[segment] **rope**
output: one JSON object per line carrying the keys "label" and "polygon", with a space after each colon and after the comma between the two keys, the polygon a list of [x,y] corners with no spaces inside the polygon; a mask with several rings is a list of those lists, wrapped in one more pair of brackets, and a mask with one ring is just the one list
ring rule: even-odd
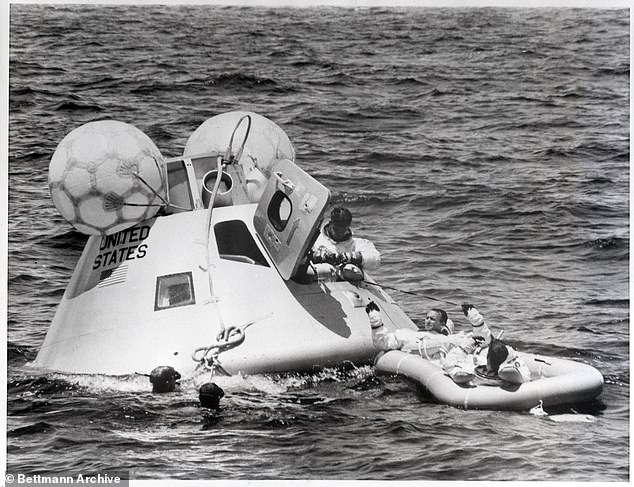
{"label": "rope", "polygon": [[[162,201],[165,206],[169,206],[169,202],[152,187],[139,173],[135,171],[132,175],[138,179],[142,183],[157,197]],[[154,161],[155,165],[158,170],[161,180],[161,184],[163,188],[167,189],[166,180],[165,182],[164,174],[162,170],[159,161],[154,155],[150,155]],[[125,204],[131,206],[137,206],[133,204]],[[156,205],[150,205],[153,206],[158,206]],[[145,206],[150,206],[149,204]],[[139,206],[143,205],[138,205]]]}
{"label": "rope", "polygon": [[[205,229],[205,261],[206,265],[205,269],[207,273],[211,300],[215,306],[214,306],[220,327],[220,333],[225,333],[225,325],[218,304],[218,300],[214,293],[213,285],[213,281],[210,270],[211,264],[209,253],[211,229],[212,216],[215,200],[222,180],[223,170],[223,157],[217,156],[217,167],[216,180],[210,196]],[[229,141],[229,145],[225,154],[225,160],[230,163],[232,145],[234,136],[238,128],[244,119],[248,118],[248,124],[244,139],[238,153],[238,160],[241,155],[247,140],[251,126],[251,117],[248,115],[241,117],[233,131]]]}
{"label": "rope", "polygon": [[217,157],[217,174],[215,183],[210,197],[205,228],[205,244],[204,248],[205,260],[206,265],[204,269],[208,277],[208,283],[210,294],[210,301],[214,304],[214,308],[220,327],[220,333],[224,332],[225,326],[218,303],[218,298],[215,296],[212,276],[210,271],[211,267],[210,252],[210,241],[212,214],[214,203],[220,184],[223,172],[222,157]]}
{"label": "rope", "polygon": [[123,202],[125,203],[121,203],[121,206],[140,207],[163,207],[166,205],[160,204],[152,204],[132,203],[127,203]]}
{"label": "rope", "polygon": [[[248,137],[250,132],[252,120],[250,115],[243,115],[239,120],[234,129],[230,138],[229,144],[225,153],[224,160],[228,163],[238,162],[241,157]],[[242,144],[239,149],[235,157],[232,157],[232,150],[233,140],[234,136],[242,122],[246,117],[248,123],[245,135]]]}
{"label": "rope", "polygon": [[[192,354],[192,358],[195,362],[204,363],[209,366],[213,365],[217,360],[219,353],[235,347],[239,345],[244,341],[245,337],[243,329],[232,327],[221,330],[216,337],[216,341],[210,345],[197,348]],[[204,352],[200,357],[199,354],[201,351]]]}
{"label": "rope", "polygon": [[[232,327],[226,328],[218,302],[218,298],[214,294],[213,278],[211,274],[210,245],[212,217],[214,204],[222,179],[224,166],[223,162],[229,164],[240,159],[250,132],[252,118],[248,115],[241,117],[233,131],[224,157],[217,156],[217,169],[216,180],[210,196],[205,227],[205,266],[204,270],[207,272],[210,295],[218,321],[220,330],[214,343],[208,346],[197,348],[192,354],[192,359],[196,362],[203,364],[210,369],[212,378],[216,369],[220,370],[227,375],[229,375],[218,362],[218,355],[222,352],[240,345],[245,339],[244,330],[256,321],[248,323],[241,328]],[[249,121],[244,138],[235,158],[231,155],[234,136],[245,117]],[[204,353],[199,357],[200,351]]]}
{"label": "rope", "polygon": [[[194,361],[203,364],[212,371],[213,377],[214,368],[218,368],[224,370],[219,363],[218,358],[219,354],[240,345],[246,339],[245,331],[248,327],[273,315],[273,312],[267,314],[246,323],[241,326],[232,326],[228,328],[223,328],[216,336],[215,340],[212,344],[195,349],[191,356]],[[199,352],[204,352],[201,356]]]}
{"label": "rope", "polygon": [[451,301],[447,299],[441,299],[430,296],[417,291],[410,291],[404,290],[394,287],[383,285],[378,284],[367,281],[362,281],[366,284],[399,292],[410,295],[423,297],[427,299],[439,302],[448,303],[457,306],[462,306],[455,302]]}
{"label": "rope", "polygon": [[[167,191],[168,187],[167,180],[166,181],[167,176],[167,172],[166,165],[165,166],[165,171],[161,170],[161,164],[160,164],[158,159],[152,155],[152,157],[155,163],[155,165],[158,171],[161,178],[161,184],[163,188]],[[167,198],[169,199],[169,195],[170,194],[166,193]],[[165,160],[164,163],[165,165]]]}
{"label": "rope", "polygon": [[[221,157],[217,157],[217,171],[216,180],[213,187],[208,206],[208,211],[206,223],[206,236],[205,240],[207,249],[208,249],[210,241],[210,231],[211,227],[212,213],[216,196],[222,179],[223,171],[223,165]],[[207,254],[207,260],[209,260],[208,257],[208,251]]]}
{"label": "rope", "polygon": [[[131,203],[127,203],[123,202],[125,203],[121,203],[121,206],[142,207],[157,207],[161,208],[165,206],[166,205],[160,204],[151,204]],[[168,205],[172,208],[189,211],[192,208],[183,207],[178,205],[170,204]]]}
{"label": "rope", "polygon": [[[129,203],[123,202],[120,206],[129,206],[160,207],[164,206],[167,207],[171,206],[178,209],[184,210],[188,210],[190,208],[185,208],[180,206],[171,204],[165,197],[157,192],[138,172],[134,172],[132,175],[136,178],[150,190],[154,195],[160,199],[163,204],[161,205],[151,204]],[[161,184],[163,188],[167,189],[167,186],[164,173],[161,169],[158,159],[152,155],[155,165],[158,170],[161,180]],[[169,194],[165,195],[169,198]]]}
{"label": "rope", "polygon": [[146,182],[144,178],[137,173],[132,174],[140,181],[157,197],[162,201],[165,206],[169,206],[169,204],[165,198],[161,195],[150,185]]}

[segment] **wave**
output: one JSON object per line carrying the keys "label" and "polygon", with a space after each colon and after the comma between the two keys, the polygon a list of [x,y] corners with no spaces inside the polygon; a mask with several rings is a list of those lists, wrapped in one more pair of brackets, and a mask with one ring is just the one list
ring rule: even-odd
{"label": "wave", "polygon": [[339,72],[327,75],[321,75],[317,77],[304,79],[307,85],[332,88],[343,88],[358,87],[358,82],[356,78],[344,73]]}
{"label": "wave", "polygon": [[[505,128],[518,130],[537,129],[552,130],[558,128],[572,129],[585,127],[578,120],[572,117],[565,116],[562,117],[546,119],[542,117],[536,117],[532,120],[520,121],[509,120]],[[549,148],[547,149],[541,149],[534,151],[534,154],[543,158],[569,157],[576,154],[577,150],[573,148]],[[542,102],[545,107],[556,106],[556,102],[551,100],[547,100]]]}
{"label": "wave", "polygon": [[173,93],[179,86],[184,86],[188,84],[188,81],[182,81],[177,83],[171,82],[155,81],[150,82],[146,82],[134,83],[134,87],[129,89],[130,94],[137,94],[142,95],[156,93],[163,91],[169,92]]}
{"label": "wave", "polygon": [[155,142],[159,142],[165,140],[172,140],[178,135],[174,132],[169,130],[165,124],[154,124],[149,126],[144,129],[144,133],[149,137]]}
{"label": "wave", "polygon": [[585,305],[599,306],[612,307],[629,308],[630,300],[628,299],[608,299],[610,298],[600,299],[597,298],[593,299],[587,300],[582,303]]}
{"label": "wave", "polygon": [[298,55],[295,55],[294,60],[288,63],[291,67],[300,68],[313,68],[310,70],[317,73],[321,76],[326,76],[326,72],[334,73],[341,68],[341,66],[332,62],[320,60],[317,55],[318,54],[312,53],[307,54],[303,52]]}
{"label": "wave", "polygon": [[624,387],[629,389],[630,379],[629,374],[618,375],[610,374],[604,376],[604,380],[605,384],[616,385],[614,386]]}
{"label": "wave", "polygon": [[9,94],[10,98],[16,97],[36,95],[58,96],[58,93],[53,91],[41,88],[37,88],[30,86],[24,86],[20,87],[10,86],[10,90]]}
{"label": "wave", "polygon": [[[7,345],[7,361],[10,362],[21,360],[19,361],[29,361],[34,360],[38,352],[31,348],[18,345],[9,342]],[[8,328],[12,328],[11,325],[11,319],[7,324]]]}
{"label": "wave", "polygon": [[432,39],[432,43],[434,44],[438,43],[451,42],[458,41],[458,42],[467,40],[464,36],[455,33],[451,34],[447,33],[444,33]]}
{"label": "wave", "polygon": [[80,102],[70,100],[66,100],[56,104],[51,107],[54,111],[92,111],[101,112],[105,110],[104,108],[97,104]]}
{"label": "wave", "polygon": [[[586,99],[595,101],[600,100],[606,101],[611,100],[617,100],[621,98],[621,95],[617,92],[609,88],[595,88],[588,86],[579,85],[573,86],[566,85],[564,86],[556,86],[552,88],[557,94],[553,99],[559,99],[565,102],[586,100]],[[565,73],[572,76],[575,73],[569,72],[571,73]]]}
{"label": "wave", "polygon": [[352,205],[360,203],[371,205],[383,205],[387,203],[396,203],[403,202],[409,199],[409,195],[401,196],[396,196],[386,193],[374,192],[371,194],[351,194],[347,192],[339,192],[333,194],[331,200],[331,205],[343,204],[348,205]]}
{"label": "wave", "polygon": [[[67,283],[65,279],[62,283],[59,283],[57,288],[53,287],[53,285],[50,281],[46,282],[47,286],[52,286],[39,292],[38,295],[42,297],[57,298],[55,301],[57,302],[63,295],[65,291],[65,287]],[[73,268],[68,267],[64,268],[58,265],[57,269],[62,271],[65,274],[72,272]]]}
{"label": "wave", "polygon": [[596,72],[601,75],[616,76],[630,76],[630,69],[629,65],[622,65],[624,66],[610,67],[602,66],[598,68]]}
{"label": "wave", "polygon": [[617,249],[629,249],[629,238],[613,237],[608,237],[606,238],[600,238],[596,239],[583,243],[584,247],[592,248],[600,250]]}
{"label": "wave", "polygon": [[626,216],[627,207],[625,206],[626,200],[623,201],[622,209],[606,203],[601,203],[594,200],[578,201],[580,200],[558,202],[553,206],[553,210],[563,215],[567,214],[580,220],[593,221],[607,218],[622,217]]}
{"label": "wave", "polygon": [[39,149],[32,150],[27,150],[13,153],[9,157],[9,174],[22,175],[33,175],[33,167],[24,167],[24,163],[39,162],[44,159],[48,161],[51,156],[51,152]]}
{"label": "wave", "polygon": [[[573,252],[587,259],[595,259],[613,261],[629,260],[629,238],[612,237],[587,240],[566,235],[558,236],[558,228],[550,227],[541,232],[534,234],[534,239],[530,244],[526,243],[523,244],[527,251],[540,250],[545,251],[552,250],[562,254],[569,254]],[[513,212],[510,218],[536,214],[530,212],[524,213]],[[487,215],[479,216],[480,212],[475,211],[473,218],[480,220]],[[512,258],[518,262],[523,260],[515,254]],[[499,220],[493,215],[488,216],[493,221]],[[524,226],[523,230],[530,231],[530,227]],[[514,224],[515,232],[519,229],[518,225]],[[551,276],[552,280],[560,280],[555,276]],[[548,216],[547,211],[543,216]],[[464,213],[459,216],[464,218]],[[523,238],[518,241],[524,242]]]}
{"label": "wave", "polygon": [[11,396],[26,393],[32,394],[36,396],[57,394],[77,390],[77,386],[61,378],[53,378],[45,376],[39,376],[16,379],[9,379],[7,383],[7,389]]}
{"label": "wave", "polygon": [[597,259],[603,261],[629,261],[629,238],[613,237],[606,238],[601,238],[583,242],[575,247],[581,247],[582,255],[589,259]]}
{"label": "wave", "polygon": [[19,437],[27,435],[46,433],[53,431],[56,429],[52,424],[42,421],[37,422],[29,425],[8,430],[6,435],[11,438]]}
{"label": "wave", "polygon": [[[428,86],[432,83],[430,81],[422,80],[416,77],[406,77],[404,78],[397,78],[391,83],[397,86],[410,87],[415,87]],[[436,92],[440,93],[438,89],[434,88],[424,96],[434,96],[435,91]]]}
{"label": "wave", "polygon": [[8,281],[9,285],[27,284],[41,281],[41,277],[37,275],[21,273],[10,277]]}
{"label": "wave", "polygon": [[105,89],[110,89],[115,88],[125,83],[125,79],[121,78],[109,76],[101,76],[93,79],[89,79],[84,81],[75,81],[73,84],[74,87],[78,89],[96,89],[100,88]]}
{"label": "wave", "polygon": [[25,76],[27,77],[35,74],[39,77],[42,77],[43,75],[62,74],[66,73],[66,71],[63,67],[45,65],[41,63],[33,61],[24,61],[14,58],[10,58],[9,63],[9,68],[12,76]]}
{"label": "wave", "polygon": [[220,87],[243,88],[270,88],[279,86],[278,82],[270,78],[262,77],[237,72],[235,73],[222,74],[214,77],[207,78],[205,81],[206,84]]}
{"label": "wave", "polygon": [[591,185],[606,186],[604,185],[610,186],[615,183],[614,179],[611,178],[606,176],[598,176],[594,175],[596,176],[589,176],[586,182],[586,184]]}
{"label": "wave", "polygon": [[294,88],[283,86],[273,79],[238,72],[234,73],[224,73],[219,75],[202,78],[196,78],[182,79],[175,82],[154,81],[149,83],[143,82],[130,89],[130,93],[137,94],[148,94],[161,92],[163,91],[172,93],[176,90],[184,90],[188,92],[194,90],[208,89],[210,87],[234,90],[250,90],[259,89],[269,91],[289,93],[293,92]]}
{"label": "wave", "polygon": [[50,235],[44,241],[45,245],[53,249],[66,249],[78,251],[83,250],[88,238],[88,236],[72,229],[63,233]]}

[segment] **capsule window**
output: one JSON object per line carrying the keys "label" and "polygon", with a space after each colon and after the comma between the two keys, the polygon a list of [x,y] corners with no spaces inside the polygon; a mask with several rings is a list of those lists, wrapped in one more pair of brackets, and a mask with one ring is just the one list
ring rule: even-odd
{"label": "capsule window", "polygon": [[195,304],[195,299],[192,276],[191,272],[180,273],[162,276],[157,277],[155,304],[155,311],[193,304]]}
{"label": "capsule window", "polygon": [[240,220],[231,220],[217,223],[214,227],[214,231],[219,254],[221,259],[231,260],[244,263],[260,265],[269,267],[269,265],[258,247],[245,223]]}
{"label": "capsule window", "polygon": [[191,191],[187,174],[186,167],[183,161],[168,163],[166,169],[167,173],[168,195],[170,204],[169,209],[170,213],[175,212],[188,211],[194,208],[194,203],[191,195]]}
{"label": "capsule window", "polygon": [[282,232],[286,227],[292,213],[292,204],[290,199],[282,191],[277,191],[272,197],[267,210],[267,213],[269,220],[273,226],[278,232]]}

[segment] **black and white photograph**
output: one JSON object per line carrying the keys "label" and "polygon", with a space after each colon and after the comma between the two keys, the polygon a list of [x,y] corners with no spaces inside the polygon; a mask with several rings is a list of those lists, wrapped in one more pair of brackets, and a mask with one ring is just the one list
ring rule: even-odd
{"label": "black and white photograph", "polygon": [[43,2],[25,0],[6,4],[5,68],[6,212],[6,395],[3,485],[179,485],[194,481],[318,484],[408,481],[408,485],[477,481],[630,483],[630,10],[627,1],[486,1],[270,0]]}

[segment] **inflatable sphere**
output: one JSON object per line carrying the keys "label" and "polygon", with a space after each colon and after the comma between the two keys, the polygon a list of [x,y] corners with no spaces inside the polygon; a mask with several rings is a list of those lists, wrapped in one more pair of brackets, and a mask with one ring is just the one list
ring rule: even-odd
{"label": "inflatable sphere", "polygon": [[163,158],[159,150],[148,136],[132,125],[120,121],[108,120],[87,123],[70,132],[59,144],[51,160],[49,168],[49,187],[54,204],[62,216],[80,232],[91,235],[106,235],[115,233],[154,216],[162,203],[157,194],[166,197],[160,166]]}
{"label": "inflatable sphere", "polygon": [[248,125],[248,119],[240,120],[247,115],[251,116],[251,124],[241,158],[238,162],[242,166],[247,182],[247,193],[251,202],[257,202],[271,173],[273,167],[278,160],[287,159],[295,162],[295,151],[286,133],[276,124],[270,120],[253,112],[239,111],[234,111],[218,115],[208,119],[195,130],[188,139],[184,151],[184,155],[191,156],[207,153],[225,154],[229,146],[233,134],[233,139],[230,150],[235,157],[244,141]]}

